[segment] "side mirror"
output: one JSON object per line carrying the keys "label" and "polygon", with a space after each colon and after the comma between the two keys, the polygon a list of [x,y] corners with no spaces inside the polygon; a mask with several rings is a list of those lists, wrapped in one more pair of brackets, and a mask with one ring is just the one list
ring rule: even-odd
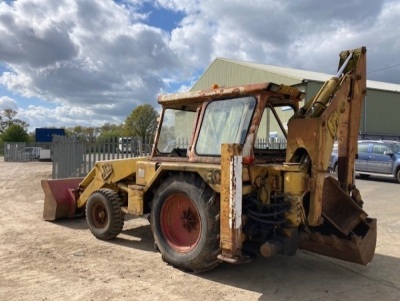
{"label": "side mirror", "polygon": [[384,151],[384,155],[392,156],[393,154],[393,152],[391,151]]}

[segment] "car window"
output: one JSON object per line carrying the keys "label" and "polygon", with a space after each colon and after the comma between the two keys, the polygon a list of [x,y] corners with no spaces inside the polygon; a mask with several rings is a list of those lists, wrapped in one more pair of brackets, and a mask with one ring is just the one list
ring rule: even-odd
{"label": "car window", "polygon": [[400,153],[400,143],[395,143],[391,145],[392,149],[393,149],[394,153]]}
{"label": "car window", "polygon": [[373,147],[373,153],[376,154],[384,154],[385,151],[390,151],[390,148],[387,146],[383,144],[374,144]]}
{"label": "car window", "polygon": [[359,144],[358,145],[358,153],[367,153],[368,151],[368,149],[369,143],[361,143]]}

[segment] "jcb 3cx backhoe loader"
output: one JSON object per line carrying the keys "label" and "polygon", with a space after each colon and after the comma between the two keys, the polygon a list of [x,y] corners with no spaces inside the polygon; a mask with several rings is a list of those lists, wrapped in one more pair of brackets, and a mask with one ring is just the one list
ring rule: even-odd
{"label": "jcb 3cx backhoe loader", "polygon": [[[84,179],[43,180],[42,186],[45,193],[44,220],[53,220],[72,217],[78,212],[85,211],[87,222],[91,231],[97,239],[106,240],[115,238],[123,228],[125,213],[140,216],[148,214],[155,243],[164,260],[180,268],[198,271],[211,269],[221,262],[241,263],[249,261],[249,249],[268,257],[279,253],[293,256],[298,248],[316,253],[364,265],[371,261],[375,250],[377,230],[376,219],[369,218],[362,208],[363,202],[354,182],[354,162],[356,157],[358,133],[363,100],[366,93],[366,49],[364,48],[341,52],[338,74],[326,82],[316,96],[299,109],[304,93],[293,87],[268,83],[222,88],[160,96],[157,101],[163,107],[151,155],[147,157],[98,162]],[[336,138],[339,146],[338,180],[327,175],[328,161]]]}

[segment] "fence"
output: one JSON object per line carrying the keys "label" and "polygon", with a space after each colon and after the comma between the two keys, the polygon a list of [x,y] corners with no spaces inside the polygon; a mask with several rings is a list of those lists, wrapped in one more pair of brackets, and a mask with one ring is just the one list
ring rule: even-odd
{"label": "fence", "polygon": [[150,146],[148,143],[144,144],[140,138],[121,139],[115,138],[110,138],[105,140],[90,142],[82,142],[73,137],[54,136],[52,144],[52,150],[53,170],[52,177],[53,179],[75,177],[84,177],[92,169],[97,161],[106,160],[110,160],[135,157],[147,155],[150,153]]}
{"label": "fence", "polygon": [[283,137],[279,138],[274,138],[266,139],[260,138],[256,140],[255,144],[255,148],[260,149],[278,149],[276,150],[286,149],[287,145],[287,141],[286,138],[281,138]]}
{"label": "fence", "polygon": [[4,142],[4,161],[11,162],[22,162],[38,160],[40,159],[40,149],[51,149],[51,143],[36,143],[14,142]]}
{"label": "fence", "polygon": [[400,141],[400,134],[397,135],[380,133],[374,133],[360,132],[359,135],[359,139],[364,140],[389,140]]}

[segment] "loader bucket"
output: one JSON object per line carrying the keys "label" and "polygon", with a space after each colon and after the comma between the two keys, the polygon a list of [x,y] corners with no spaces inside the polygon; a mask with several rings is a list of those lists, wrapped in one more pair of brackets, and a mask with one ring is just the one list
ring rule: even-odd
{"label": "loader bucket", "polygon": [[72,190],[78,188],[79,184],[84,178],[70,178],[68,179],[44,180],[41,181],[42,188],[45,194],[43,217],[44,220],[52,221],[64,218],[73,218],[75,215],[76,207],[75,196]]}
{"label": "loader bucket", "polygon": [[299,248],[315,253],[359,264],[366,265],[372,260],[375,251],[377,236],[377,219],[367,218],[367,213],[345,192],[340,187],[339,182],[331,177],[325,178],[323,197],[322,212],[324,223],[320,226],[300,233],[299,238]]}

